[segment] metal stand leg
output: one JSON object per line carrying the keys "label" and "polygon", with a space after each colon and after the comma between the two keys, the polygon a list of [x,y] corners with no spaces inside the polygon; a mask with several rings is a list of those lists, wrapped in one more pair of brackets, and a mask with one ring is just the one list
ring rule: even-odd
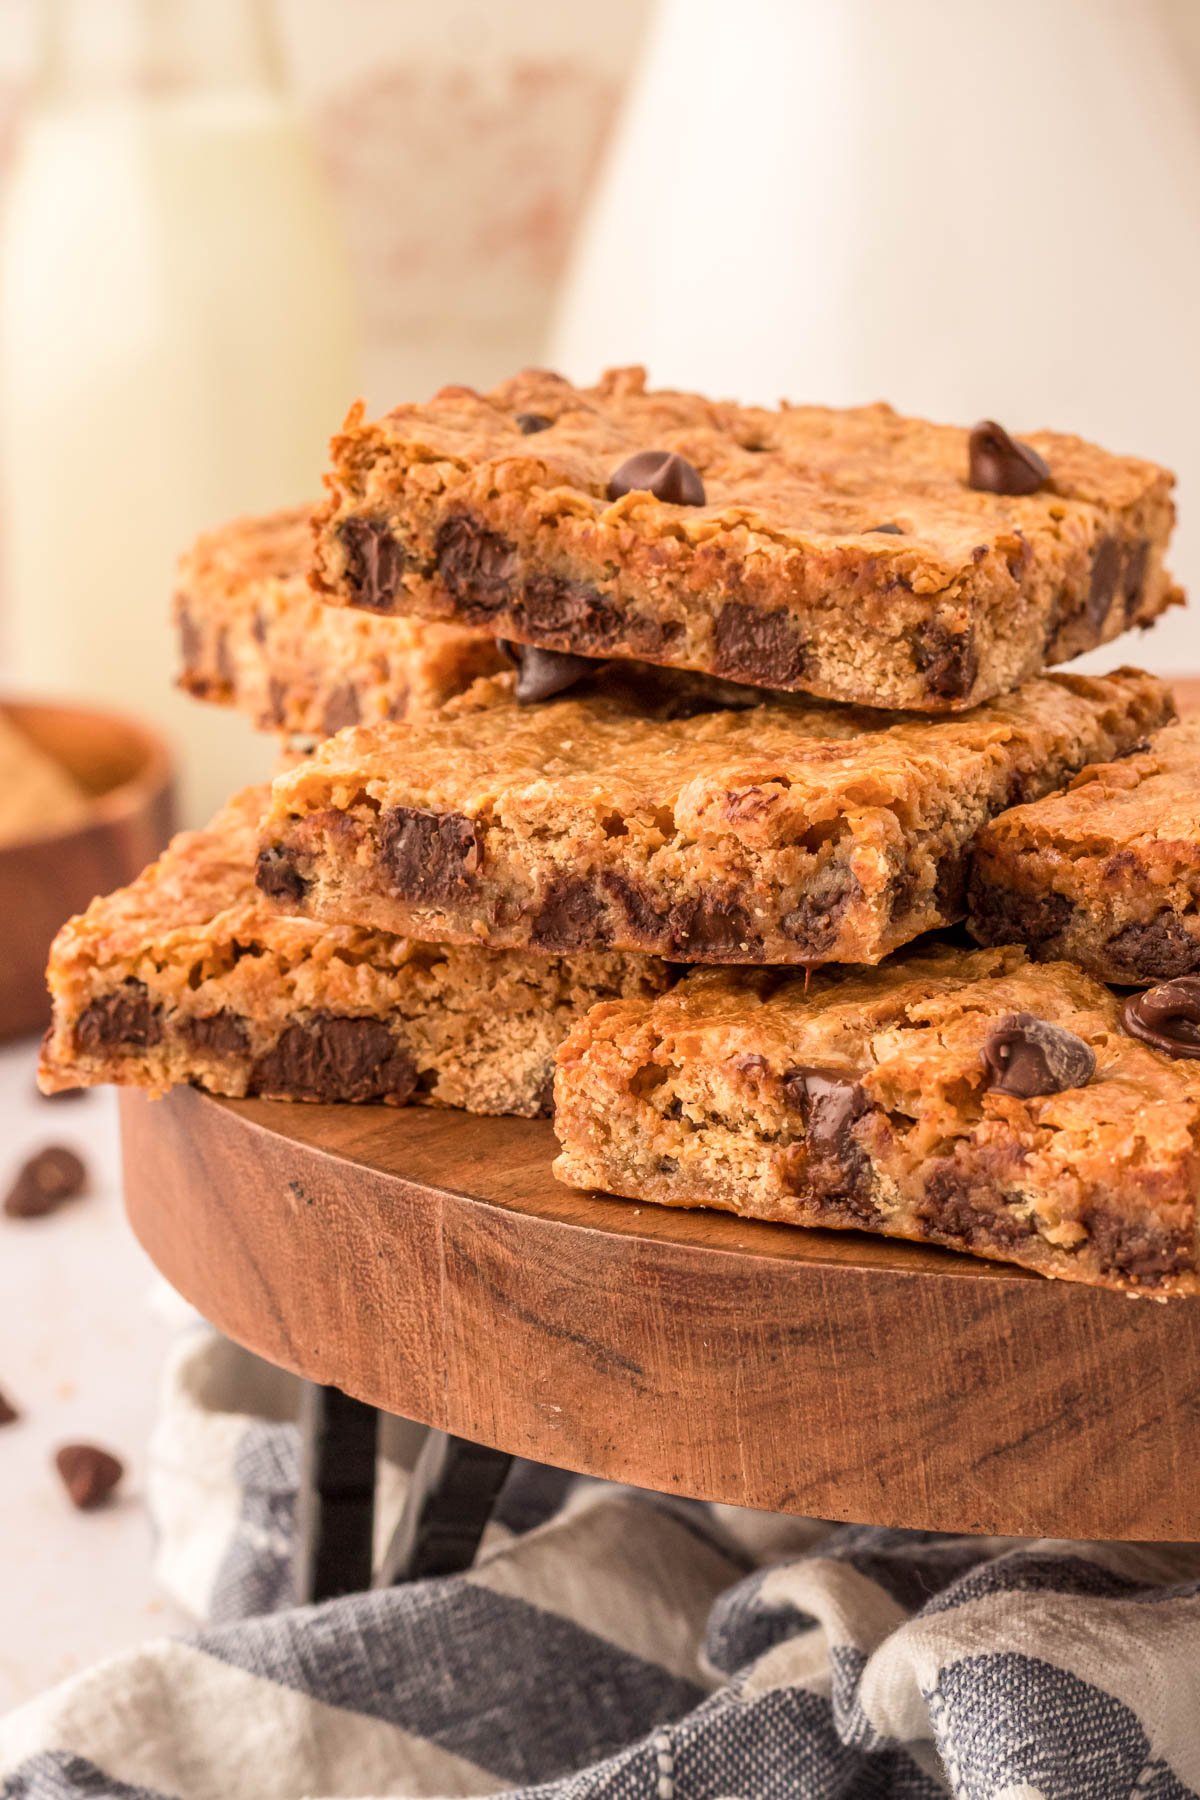
{"label": "metal stand leg", "polygon": [[513,1459],[507,1454],[431,1429],[413,1469],[404,1509],[375,1581],[381,1587],[424,1577],[450,1575],[469,1568]]}
{"label": "metal stand leg", "polygon": [[371,1586],[378,1415],[374,1409],[332,1387],[305,1384],[301,1412],[302,1455],[295,1572],[296,1599],[302,1604],[364,1590]]}

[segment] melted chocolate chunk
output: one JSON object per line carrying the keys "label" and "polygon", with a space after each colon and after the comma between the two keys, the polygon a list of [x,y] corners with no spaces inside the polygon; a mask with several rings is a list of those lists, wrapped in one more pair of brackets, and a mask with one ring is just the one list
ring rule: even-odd
{"label": "melted chocolate chunk", "polygon": [[1149,1217],[1131,1218],[1096,1207],[1086,1221],[1101,1273],[1115,1274],[1147,1286],[1159,1285],[1163,1277],[1189,1271],[1194,1265],[1191,1233],[1165,1227],[1161,1221]]}
{"label": "melted chocolate chunk", "polygon": [[567,875],[553,882],[547,890],[540,908],[531,925],[530,942],[542,950],[565,951],[580,950],[602,946],[609,939],[605,904],[588,881]]}
{"label": "melted chocolate chunk", "polygon": [[934,905],[942,919],[948,922],[961,917],[965,909],[968,859],[966,851],[950,850],[940,856],[936,869],[933,898]]}
{"label": "melted chocolate chunk", "polygon": [[949,1158],[930,1163],[925,1177],[923,1197],[917,1209],[918,1216],[930,1229],[931,1234],[949,1238],[969,1249],[1007,1249],[1035,1235],[1035,1227],[1029,1219],[998,1208],[981,1207],[975,1200],[978,1183],[973,1183],[969,1174]]}
{"label": "melted chocolate chunk", "polygon": [[1129,925],[1112,935],[1105,946],[1105,955],[1123,970],[1129,971],[1136,980],[1155,982],[1197,973],[1200,969],[1200,937],[1189,934],[1180,918],[1170,913],[1162,913],[1151,921]]}
{"label": "melted chocolate chunk", "polygon": [[719,961],[740,961],[761,954],[761,938],[754,928],[747,910],[733,894],[707,892],[673,906],[669,913],[670,945],[668,953],[684,957],[697,956]]}
{"label": "melted chocolate chunk", "polygon": [[1122,1009],[1122,1021],[1127,1033],[1173,1058],[1200,1058],[1200,975],[1186,975],[1167,981],[1127,999]]}
{"label": "melted chocolate chunk", "polygon": [[514,415],[514,422],[523,436],[537,434],[551,427],[554,422],[550,417],[536,412],[521,412]]}
{"label": "melted chocolate chunk", "polygon": [[392,611],[406,557],[385,520],[351,516],[340,523],[336,531],[346,553],[345,577],[356,605],[368,610],[384,613]]}
{"label": "melted chocolate chunk", "polygon": [[517,701],[522,704],[536,704],[565,691],[596,672],[596,660],[569,653],[535,647],[498,639],[498,648],[516,665],[518,676],[515,692]]}
{"label": "melted chocolate chunk", "polygon": [[324,734],[330,736],[347,727],[357,724],[360,719],[360,709],[357,691],[351,683],[345,683],[330,691],[323,710],[322,723]]}
{"label": "melted chocolate chunk", "polygon": [[817,1197],[828,1196],[846,1198],[866,1188],[870,1165],[866,1154],[853,1135],[853,1125],[871,1110],[871,1103],[857,1077],[846,1072],[801,1065],[789,1070],[782,1079],[785,1102],[799,1111],[805,1128],[804,1159],[799,1171],[802,1187]]}
{"label": "melted chocolate chunk", "polygon": [[387,1099],[400,1103],[409,1098],[416,1085],[416,1070],[412,1058],[394,1041],[388,1026],[378,1019],[346,1017],[320,1011],[287,1027],[271,1050],[256,1060],[249,1077],[249,1093],[324,1102],[364,1102]]}
{"label": "melted chocolate chunk", "polygon": [[1011,1014],[990,1026],[981,1054],[992,1091],[1027,1099],[1087,1085],[1095,1071],[1095,1054],[1075,1033],[1026,1012]]}
{"label": "melted chocolate chunk", "polygon": [[828,951],[836,941],[846,912],[853,901],[861,895],[861,885],[853,872],[844,866],[835,864],[823,871],[815,883],[811,892],[801,897],[796,906],[780,917],[780,929],[788,939],[809,955],[818,956]]}
{"label": "melted chocolate chunk", "polygon": [[1025,496],[1038,491],[1050,477],[1048,465],[1032,447],[1011,437],[1005,429],[994,421],[986,420],[976,425],[970,434],[968,447],[969,463],[968,483],[974,489],[1002,495]]}
{"label": "melted chocolate chunk", "polygon": [[768,611],[731,600],[721,607],[714,624],[714,657],[717,672],[735,679],[780,689],[794,686],[802,676],[806,659],[805,646],[799,637],[793,620],[786,609]]}
{"label": "melted chocolate chunk", "polygon": [[1112,607],[1122,569],[1123,557],[1120,541],[1110,536],[1100,538],[1093,555],[1091,576],[1086,604],[1087,616],[1094,630],[1100,631]]}
{"label": "melted chocolate chunk", "polygon": [[151,1003],[144,983],[130,978],[115,992],[92,1001],[79,1017],[74,1033],[76,1048],[84,1053],[93,1053],[117,1045],[142,1048],[151,1047],[160,1043],[163,1035],[161,1006]]}
{"label": "melted chocolate chunk", "polygon": [[978,662],[972,631],[955,632],[941,619],[934,617],[913,633],[912,651],[915,668],[925,676],[925,687],[930,696],[942,699],[963,699],[968,695],[976,679]]}
{"label": "melted chocolate chunk", "polygon": [[1126,622],[1132,622],[1136,617],[1141,599],[1150,549],[1149,541],[1142,540],[1128,553],[1122,584],[1122,593]]}
{"label": "melted chocolate chunk", "polygon": [[626,459],[611,475],[607,487],[607,498],[612,502],[633,491],[648,491],[661,501],[678,505],[701,506],[705,504],[706,496],[702,478],[694,466],[678,454],[665,451],[642,451]]}
{"label": "melted chocolate chunk", "polygon": [[517,570],[518,557],[516,547],[508,539],[487,529],[479,519],[468,513],[448,516],[439,526],[435,541],[435,562],[438,573],[466,619],[480,621],[503,609],[510,599]]}
{"label": "melted chocolate chunk", "polygon": [[1039,946],[1057,939],[1067,926],[1073,911],[1071,902],[1065,897],[1049,890],[1036,894],[1023,894],[1003,888],[991,888],[973,871],[969,889],[972,929],[979,942],[988,945],[1024,944]]}
{"label": "melted chocolate chunk", "polygon": [[532,637],[560,637],[576,648],[596,652],[611,646],[622,637],[624,622],[610,600],[594,587],[553,575],[536,575],[526,581],[520,595],[512,603],[513,615],[521,620]]}
{"label": "melted chocolate chunk", "polygon": [[55,1466],[73,1505],[80,1510],[92,1510],[105,1502],[123,1477],[125,1467],[115,1455],[95,1445],[76,1443],[61,1447],[55,1455]]}
{"label": "melted chocolate chunk", "polygon": [[21,1219],[38,1218],[53,1212],[65,1201],[79,1196],[84,1190],[87,1180],[86,1166],[75,1152],[63,1146],[47,1146],[28,1159],[20,1169],[4,1200],[3,1210],[6,1216]]}
{"label": "melted chocolate chunk", "polygon": [[482,847],[469,820],[458,813],[440,814],[407,807],[394,807],[382,813],[379,825],[380,859],[389,874],[394,891],[404,899],[444,904],[460,901],[482,865]]}
{"label": "melted chocolate chunk", "polygon": [[244,1021],[230,1009],[224,1008],[216,1013],[181,1019],[176,1026],[179,1035],[194,1050],[219,1055],[237,1056],[245,1053],[250,1045]]}
{"label": "melted chocolate chunk", "polygon": [[299,904],[307,894],[309,884],[299,871],[290,852],[280,845],[269,845],[261,848],[256,861],[255,880],[258,888],[270,898],[291,904]]}
{"label": "melted chocolate chunk", "polygon": [[554,1087],[555,1079],[555,1070],[552,1064],[545,1077],[540,1090],[537,1111],[537,1117],[553,1118],[555,1111]]}
{"label": "melted chocolate chunk", "polygon": [[669,929],[669,920],[656,906],[650,889],[637,879],[615,871],[603,871],[600,876],[600,885],[622,914],[629,934],[635,937],[645,948],[658,948]]}

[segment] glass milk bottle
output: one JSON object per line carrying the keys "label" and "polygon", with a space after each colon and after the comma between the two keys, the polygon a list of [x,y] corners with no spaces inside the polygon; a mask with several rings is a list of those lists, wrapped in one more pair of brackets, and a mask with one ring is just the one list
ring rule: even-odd
{"label": "glass milk bottle", "polygon": [[355,388],[347,268],[312,146],[284,91],[269,14],[251,0],[45,0],[40,73],[6,201],[0,270],[0,420],[3,478],[0,536],[6,676],[19,688],[107,703],[156,719],[181,750],[186,814],[194,820],[268,767],[272,747],[227,710],[202,706],[172,690],[177,651],[168,619],[174,558],[198,530],[232,517],[316,496],[329,440]]}

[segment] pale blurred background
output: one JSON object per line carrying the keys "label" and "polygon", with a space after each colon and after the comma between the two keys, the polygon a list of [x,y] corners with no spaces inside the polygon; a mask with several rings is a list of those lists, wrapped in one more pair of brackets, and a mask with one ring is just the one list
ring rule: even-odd
{"label": "pale blurred background", "polygon": [[[174,652],[165,621],[172,555],[201,527],[317,491],[325,440],[357,393],[378,410],[451,381],[485,385],[532,361],[590,380],[607,361],[646,361],[653,378],[753,400],[871,401],[965,422],[992,414],[1017,431],[1050,424],[1173,464],[1181,474],[1182,520],[1173,564],[1185,583],[1200,574],[1200,436],[1195,423],[1200,184],[1200,0],[738,0],[610,0],[600,9],[535,0],[6,0],[0,15],[0,164],[7,188],[0,287],[0,560],[7,684],[120,702],[165,726],[183,750],[186,811],[195,816],[263,767],[268,753],[244,724],[168,694]],[[1179,614],[1122,653],[1161,669],[1200,669],[1199,628]]]}

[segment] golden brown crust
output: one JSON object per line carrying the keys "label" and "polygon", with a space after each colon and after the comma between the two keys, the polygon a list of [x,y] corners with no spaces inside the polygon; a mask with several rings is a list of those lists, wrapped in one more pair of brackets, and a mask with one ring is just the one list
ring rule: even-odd
{"label": "golden brown crust", "polygon": [[350,723],[418,716],[430,712],[475,680],[506,666],[493,640],[480,632],[410,619],[383,619],[323,606],[307,582],[312,550],[311,508],[293,508],[262,516],[239,519],[201,537],[179,563],[173,609],[181,657],[180,685],[198,698],[235,705],[260,728],[321,737]]}
{"label": "golden brown crust", "polygon": [[[577,389],[556,375],[529,370],[484,396],[462,386],[443,389],[427,406],[403,406],[370,423],[356,407],[334,441],[328,500],[317,517],[316,586],[332,600],[480,626],[508,638],[591,655],[622,655],[841,700],[925,711],[963,710],[1156,615],[1178,597],[1161,563],[1173,520],[1170,474],[1152,464],[1110,454],[1069,435],[1028,434],[1052,471],[1045,489],[1020,498],[970,488],[966,431],[901,417],[883,404],[840,411],[814,407],[750,408],[647,387],[641,369],[610,370],[595,388]],[[703,478],[705,505],[675,505],[638,490],[608,501],[608,479],[632,452],[669,449],[690,462]],[[533,416],[549,425],[525,436],[518,421]]]}
{"label": "golden brown crust", "polygon": [[1112,755],[1170,715],[1169,694],[1157,679],[1133,670],[1098,679],[1050,676],[962,717],[917,720],[758,693],[749,709],[716,708],[700,686],[682,695],[677,681],[635,680],[617,665],[569,697],[531,708],[513,704],[511,676],[481,684],[434,719],[344,732],[276,782],[264,832],[269,868],[287,907],[332,920],[353,920],[422,937],[556,952],[609,945],[700,962],[822,963],[877,960],[922,932],[962,916],[966,846],[985,821],[1013,801],[1058,787],[1101,747]]}
{"label": "golden brown crust", "polygon": [[[1200,1176],[1200,1064],[1160,1056],[1123,1032],[1114,996],[1070,964],[1030,965],[1017,948],[968,952],[941,946],[873,969],[822,972],[810,981],[779,971],[699,971],[661,998],[600,1004],[572,1032],[559,1052],[555,1123],[562,1147],[555,1171],[568,1183],[667,1204],[721,1207],[757,1219],[860,1229],[940,1243],[1072,1280],[1161,1295],[1197,1292],[1196,1199]],[[1077,1034],[1095,1053],[1095,1074],[1086,1085],[1023,1100],[990,1087],[982,1050],[993,1025],[1022,1012]],[[839,1084],[839,1112],[804,1116],[803,1080],[818,1070]]]}
{"label": "golden brown crust", "polygon": [[971,879],[971,930],[981,943],[1026,942],[1034,955],[1071,959],[1102,979],[1133,985],[1200,971],[1200,719],[1192,718],[1162,730],[1142,754],[1085,768],[1066,792],[1009,811],[987,827],[976,842]]}
{"label": "golden brown crust", "polygon": [[204,831],[183,833],[131,886],[99,899],[58,933],[48,967],[54,1018],[43,1049],[40,1078],[45,1091],[112,1081],[162,1090],[184,1081],[236,1097],[256,1093],[285,1098],[455,1105],[477,1112],[536,1114],[546,1102],[554,1049],[573,1019],[597,999],[665,987],[668,971],[650,959],[612,955],[571,958],[500,957],[482,949],[407,942],[382,932],[324,926],[279,915],[257,892],[252,875],[265,788],[238,794]]}

